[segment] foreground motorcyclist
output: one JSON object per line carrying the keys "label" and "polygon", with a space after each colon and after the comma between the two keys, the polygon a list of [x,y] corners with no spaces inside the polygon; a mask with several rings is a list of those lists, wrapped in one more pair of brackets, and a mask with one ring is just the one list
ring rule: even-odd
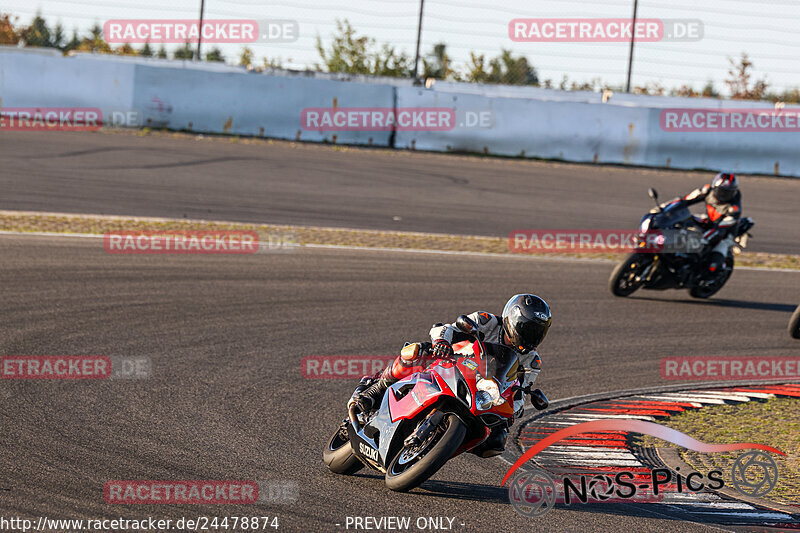
{"label": "foreground motorcyclist", "polygon": [[[711,249],[708,264],[708,269],[711,274],[726,266],[726,260],[730,248],[734,243],[734,233],[741,215],[741,194],[739,190],[737,177],[731,173],[718,173],[711,184],[707,184],[689,193],[679,201],[689,206],[702,202],[706,203],[706,214],[695,218],[702,228],[706,230],[703,236],[707,244],[704,251]],[[669,204],[661,204],[663,208]]]}
{"label": "foreground motorcyclist", "polygon": [[[526,387],[526,368],[537,376],[540,369],[540,360],[536,349],[545,337],[551,324],[551,312],[547,303],[537,296],[530,294],[518,294],[509,299],[505,306],[501,316],[481,311],[467,315],[478,327],[478,334],[484,342],[509,346],[518,356],[520,367],[519,377],[521,386]],[[439,324],[434,325],[430,331],[431,343],[420,343],[407,346],[400,355],[381,373],[374,377],[375,381],[351,400],[364,413],[379,406],[388,387],[399,380],[412,374],[423,370],[436,358],[454,358],[453,343],[472,339],[453,324]],[[488,439],[471,452],[484,457],[502,453],[505,447],[507,428],[494,428]],[[524,398],[521,390],[514,397],[514,409],[516,418],[522,414]]]}

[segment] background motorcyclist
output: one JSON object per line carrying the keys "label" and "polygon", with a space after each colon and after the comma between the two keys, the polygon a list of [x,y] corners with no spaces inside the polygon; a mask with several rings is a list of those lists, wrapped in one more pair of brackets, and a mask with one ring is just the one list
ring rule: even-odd
{"label": "background motorcyclist", "polygon": [[713,273],[726,266],[726,260],[730,248],[734,243],[735,231],[741,216],[741,193],[738,187],[738,179],[733,173],[718,173],[711,184],[707,184],[689,193],[680,200],[688,206],[702,202],[706,203],[706,214],[694,218],[706,230],[703,236],[707,244],[705,250],[711,249],[708,264],[709,272]]}
{"label": "background motorcyclist", "polygon": [[[484,342],[508,346],[516,353],[521,366],[519,376],[520,384],[524,387],[527,381],[533,382],[540,369],[540,360],[536,349],[545,337],[551,324],[551,312],[547,303],[537,296],[530,294],[517,294],[507,301],[501,316],[482,311],[468,315],[478,326],[478,334]],[[377,407],[388,387],[402,378],[425,369],[433,359],[454,357],[453,343],[472,339],[469,335],[462,332],[454,324],[435,324],[430,331],[431,343],[417,343],[414,349],[406,349],[378,376],[376,381],[352,399],[364,413]],[[472,452],[485,457],[503,452],[508,428],[494,428],[489,438]],[[518,390],[513,400],[516,417],[522,414],[524,395]],[[532,380],[526,377],[532,373]]]}

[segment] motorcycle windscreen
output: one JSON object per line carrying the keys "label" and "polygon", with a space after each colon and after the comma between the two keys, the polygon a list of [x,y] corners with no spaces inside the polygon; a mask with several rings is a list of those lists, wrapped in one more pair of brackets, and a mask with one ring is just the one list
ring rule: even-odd
{"label": "motorcycle windscreen", "polygon": [[676,224],[684,222],[692,218],[690,210],[685,206],[678,204],[674,204],[663,211],[656,216],[654,221],[659,228],[669,228]]}
{"label": "motorcycle windscreen", "polygon": [[514,350],[504,345],[488,343],[484,343],[487,356],[485,364],[481,363],[481,368],[486,368],[484,377],[496,377],[500,383],[511,382],[517,379],[517,369],[519,368],[518,357]]}

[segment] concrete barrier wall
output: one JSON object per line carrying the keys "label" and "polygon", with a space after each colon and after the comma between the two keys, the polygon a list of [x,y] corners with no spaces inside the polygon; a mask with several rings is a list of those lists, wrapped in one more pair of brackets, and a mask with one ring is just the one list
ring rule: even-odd
{"label": "concrete barrier wall", "polygon": [[[522,157],[533,157],[580,162],[593,162],[691,169],[723,169],[746,173],[775,174],[800,176],[800,132],[742,132],[720,133],[663,131],[660,121],[661,108],[575,102],[564,102],[440,92],[414,88],[398,88],[398,107],[453,107],[457,116],[470,112],[489,111],[493,119],[491,127],[472,127],[462,122],[450,131],[430,132],[404,131],[397,134],[396,147],[438,151],[463,151]],[[736,102],[730,105],[712,107],[771,109],[771,105]],[[698,107],[684,104],[686,99],[679,99],[674,107]]]}
{"label": "concrete barrier wall", "polygon": [[0,95],[4,107],[87,107],[123,109],[132,107],[134,64],[122,61],[99,61],[88,55],[64,58],[59,51],[31,50],[19,50],[9,47],[0,47]]}
{"label": "concrete barrier wall", "polygon": [[391,132],[325,131],[309,131],[301,128],[301,111],[308,107],[359,107],[374,106],[393,107],[393,88],[385,85],[261,75],[244,71],[223,73],[212,73],[197,69],[176,70],[137,64],[135,74],[134,107],[143,111],[145,124],[180,130],[237,134],[322,142],[388,146]]}
{"label": "concrete barrier wall", "polygon": [[[400,148],[412,148],[425,150],[463,151],[522,157],[534,157],[582,162],[644,164],[648,130],[648,109],[643,109],[574,102],[558,102],[527,99],[499,98],[398,88],[398,107],[453,107],[459,120],[453,130],[438,132],[398,131],[396,146]],[[471,126],[460,118],[470,113],[477,113],[489,111],[493,120],[490,127]]]}
{"label": "concrete barrier wall", "polygon": [[[741,172],[800,176],[800,133],[680,133],[663,131],[658,118],[662,108],[772,108],[769,103],[614,94],[608,103],[601,103],[601,94],[585,92],[570,93],[539,88],[437,83],[429,90],[404,83],[386,83],[328,76],[264,74],[249,73],[245,69],[226,65],[95,55],[62,56],[56,52],[0,47],[0,96],[5,107],[78,106],[109,110],[136,109],[146,125],[199,132],[223,133],[359,145],[392,146],[405,149],[476,152],[496,155],[679,168],[728,169]],[[448,131],[308,131],[301,127],[301,111],[310,107],[444,107],[456,110],[456,125]],[[488,113],[492,120],[486,124],[470,124],[465,115]]]}
{"label": "concrete barrier wall", "polygon": [[716,133],[692,132],[667,132],[662,130],[659,121],[660,109],[649,109],[647,144],[643,165],[658,167],[667,166],[686,169],[715,169],[746,173],[800,177],[800,132],[738,132]]}

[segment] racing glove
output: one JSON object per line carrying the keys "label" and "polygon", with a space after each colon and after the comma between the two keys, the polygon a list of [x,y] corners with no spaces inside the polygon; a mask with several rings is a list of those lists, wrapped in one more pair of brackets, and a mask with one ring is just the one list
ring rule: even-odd
{"label": "racing glove", "polygon": [[443,339],[436,339],[433,343],[433,355],[437,358],[442,358],[446,359],[453,358],[454,352],[451,344]]}

